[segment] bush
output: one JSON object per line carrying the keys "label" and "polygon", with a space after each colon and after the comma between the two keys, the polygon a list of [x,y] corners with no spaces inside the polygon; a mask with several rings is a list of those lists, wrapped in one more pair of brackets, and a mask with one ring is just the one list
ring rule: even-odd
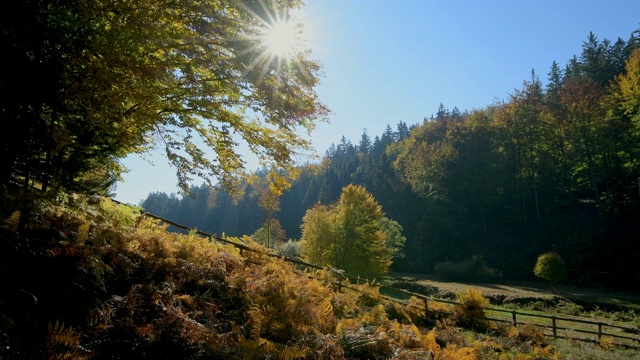
{"label": "bush", "polygon": [[280,246],[279,253],[291,259],[295,259],[299,258],[300,254],[300,246],[298,241],[295,241],[291,239],[290,239],[286,242],[281,244]]}
{"label": "bush", "polygon": [[490,325],[488,320],[485,319],[484,309],[490,306],[489,300],[484,297],[481,291],[468,287],[465,293],[458,293],[457,296],[460,305],[456,306],[453,316],[454,321],[462,326],[479,329],[487,329]]}
{"label": "bush", "polygon": [[548,252],[538,256],[534,269],[534,274],[539,277],[547,281],[551,285],[552,289],[555,284],[565,278],[567,271],[565,263],[557,253],[552,252]]}
{"label": "bush", "polygon": [[474,255],[473,257],[458,263],[447,261],[436,264],[435,269],[436,273],[447,280],[456,281],[479,282],[489,281],[497,277],[497,271],[494,269],[488,266],[482,256]]}
{"label": "bush", "polygon": [[555,311],[561,313],[561,314],[577,316],[582,315],[583,311],[584,311],[583,307],[577,304],[571,302],[565,301],[560,301],[555,307]]}

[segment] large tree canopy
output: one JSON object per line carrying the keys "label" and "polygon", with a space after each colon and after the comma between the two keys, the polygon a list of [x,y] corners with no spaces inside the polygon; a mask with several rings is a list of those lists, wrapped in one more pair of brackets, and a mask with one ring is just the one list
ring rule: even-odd
{"label": "large tree canopy", "polygon": [[171,164],[176,167],[179,186],[186,191],[193,176],[229,185],[242,173],[244,161],[237,148],[243,141],[265,166],[289,167],[300,152],[310,147],[309,141],[299,134],[298,129],[311,131],[315,122],[324,118],[328,110],[318,102],[314,88],[318,81],[320,66],[311,59],[309,49],[299,52],[286,59],[273,57],[261,41],[263,33],[275,19],[285,18],[302,2],[287,0],[138,0],[73,0],[67,1],[33,0],[15,3],[14,10],[0,14],[0,38],[6,70],[0,78],[0,119],[13,130],[0,133],[0,184],[37,182],[45,189],[49,187],[77,190],[91,178],[115,177],[122,172],[118,159],[135,152],[143,153],[156,146],[163,148]]}

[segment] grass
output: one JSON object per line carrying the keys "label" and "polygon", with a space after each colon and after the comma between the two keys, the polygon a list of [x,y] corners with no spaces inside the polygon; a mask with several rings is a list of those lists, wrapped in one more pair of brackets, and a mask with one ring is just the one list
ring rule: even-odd
{"label": "grass", "polygon": [[640,352],[636,349],[627,349],[619,347],[612,347],[600,344],[586,343],[586,342],[570,340],[559,339],[551,341],[552,345],[566,356],[567,360],[604,360],[608,359],[623,360],[640,360]]}

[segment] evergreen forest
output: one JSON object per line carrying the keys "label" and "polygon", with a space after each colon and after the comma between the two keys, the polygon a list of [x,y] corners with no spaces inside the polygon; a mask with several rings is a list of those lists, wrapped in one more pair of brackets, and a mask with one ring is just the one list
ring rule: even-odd
{"label": "evergreen forest", "polygon": [[398,222],[406,239],[403,254],[394,259],[391,271],[431,274],[440,263],[460,263],[474,259],[495,270],[494,275],[509,279],[526,279],[533,276],[532,268],[539,254],[550,251],[560,254],[567,264],[569,280],[583,284],[602,284],[623,288],[637,288],[640,278],[637,264],[640,260],[640,119],[640,32],[636,31],[629,39],[607,40],[590,33],[582,45],[582,51],[562,65],[554,61],[543,81],[536,71],[505,99],[482,108],[461,111],[441,104],[434,115],[412,124],[401,121],[387,126],[383,134],[368,134],[366,128],[359,140],[343,139],[328,149],[320,161],[306,164],[281,174],[290,180],[290,185],[278,198],[278,211],[269,211],[258,201],[268,188],[269,168],[258,169],[254,179],[231,191],[225,187],[190,186],[191,197],[152,191],[140,204],[146,211],[219,236],[237,236],[259,234],[266,224],[277,221],[279,243],[295,244],[300,238],[302,220],[306,211],[318,204],[328,205],[337,201],[343,188],[351,184],[361,185],[375,197],[388,218]]}

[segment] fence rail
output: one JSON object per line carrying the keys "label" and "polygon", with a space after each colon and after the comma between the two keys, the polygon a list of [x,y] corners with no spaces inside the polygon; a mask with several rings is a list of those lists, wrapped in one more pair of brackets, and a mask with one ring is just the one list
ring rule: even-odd
{"label": "fence rail", "polygon": [[[569,338],[575,340],[590,342],[597,342],[606,337],[628,341],[624,343],[614,341],[613,345],[636,348],[640,348],[640,329],[577,318],[572,318],[522,312],[514,310],[507,310],[493,307],[483,308],[488,311],[508,313],[512,316],[508,319],[486,317],[487,320],[510,323],[514,326],[523,325],[531,325],[546,329],[551,329],[551,334],[542,332],[547,336],[557,338]],[[258,251],[246,245],[232,241],[188,227],[170,220],[152,214],[141,210],[142,215],[152,218],[186,231],[195,233],[206,238],[238,248],[241,254],[245,251]],[[401,293],[424,300],[425,314],[430,312],[428,301],[457,305],[462,305],[456,301],[431,297],[406,290],[382,284],[376,284],[379,288]],[[267,253],[268,256],[280,258],[288,262],[311,269],[322,270],[327,268],[282,255]],[[329,269],[345,279],[350,279],[357,283],[369,283],[368,279],[363,279],[358,276],[354,276],[337,269]],[[559,326],[557,322],[574,323],[597,326],[597,331],[565,326]],[[551,320],[551,325],[516,320],[518,316]],[[617,329],[629,333],[638,335],[634,337],[607,332],[602,329],[607,328]],[[569,333],[580,333],[596,335],[598,339],[572,336]],[[345,288],[354,291],[359,290],[342,284],[342,281],[336,284],[340,289]],[[399,303],[400,299],[387,297],[388,299]],[[121,202],[111,199],[116,203],[127,205]]]}

